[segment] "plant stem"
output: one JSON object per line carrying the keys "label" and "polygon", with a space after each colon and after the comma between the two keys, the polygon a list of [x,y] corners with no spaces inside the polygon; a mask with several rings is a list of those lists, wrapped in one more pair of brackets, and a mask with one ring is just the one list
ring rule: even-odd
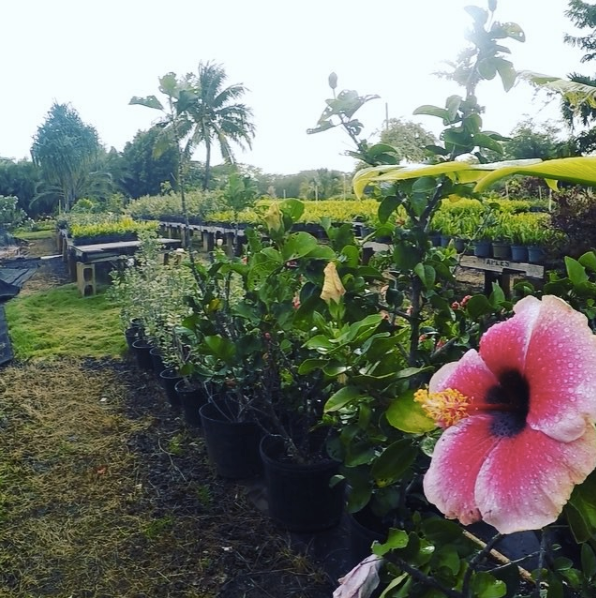
{"label": "plant stem", "polygon": [[470,595],[470,582],[473,574],[477,567],[491,552],[494,546],[502,539],[503,535],[499,533],[494,536],[470,561],[464,576],[462,586],[462,594],[464,598],[468,598]]}

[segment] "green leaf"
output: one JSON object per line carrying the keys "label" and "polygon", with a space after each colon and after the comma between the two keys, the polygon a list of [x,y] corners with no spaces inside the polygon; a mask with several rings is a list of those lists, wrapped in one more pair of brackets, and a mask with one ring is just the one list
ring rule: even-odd
{"label": "green leaf", "polygon": [[373,552],[379,556],[383,556],[392,550],[405,548],[408,545],[409,537],[406,531],[392,528],[390,528],[387,540],[385,543],[376,543],[373,547]]}
{"label": "green leaf", "polygon": [[577,542],[580,543],[585,542],[596,536],[596,472],[592,472],[583,483],[575,487],[570,499],[565,508],[565,513],[572,532]]}
{"label": "green leaf", "polygon": [[322,369],[329,361],[325,359],[307,359],[302,362],[298,369],[298,373],[301,375],[306,375],[316,370]]}
{"label": "green leaf", "polygon": [[494,311],[487,297],[483,295],[474,295],[467,301],[466,309],[471,318],[475,320],[482,316],[490,314]]}
{"label": "green leaf", "polygon": [[311,251],[307,253],[304,257],[309,259],[313,259],[330,261],[335,259],[336,255],[332,248],[328,246],[324,245],[319,245]]}
{"label": "green leaf", "polygon": [[374,462],[371,471],[372,476],[378,486],[383,487],[390,485],[400,479],[414,461],[418,453],[418,450],[409,439],[401,439],[388,446]]}
{"label": "green leaf", "polygon": [[493,150],[499,154],[503,154],[503,149],[500,143],[496,141],[487,135],[480,133],[474,134],[474,141],[477,146]]}
{"label": "green leaf", "polygon": [[314,250],[318,248],[318,242],[316,238],[307,232],[299,232],[290,234],[281,249],[283,260],[287,261],[300,258],[305,256]]}
{"label": "green leaf", "polygon": [[424,105],[415,109],[413,113],[415,115],[427,115],[439,117],[443,119],[446,123],[450,123],[449,116],[449,111],[443,108],[431,105]]}
{"label": "green leaf", "polygon": [[422,530],[426,538],[435,543],[442,544],[447,544],[455,541],[461,537],[463,533],[463,528],[455,522],[435,517],[424,519],[422,523]]}
{"label": "green leaf", "polygon": [[166,95],[172,98],[177,98],[179,90],[178,80],[176,74],[172,72],[170,72],[165,75],[159,78],[159,90]]}
{"label": "green leaf", "polygon": [[280,210],[291,218],[292,222],[298,221],[303,214],[305,209],[304,203],[296,199],[288,199],[281,202],[280,206]]}
{"label": "green leaf", "polygon": [[133,96],[129,102],[129,105],[140,105],[154,109],[163,111],[164,107],[155,95],[148,95],[150,96],[143,97]]}
{"label": "green leaf", "polygon": [[568,275],[570,279],[574,285],[578,285],[589,280],[584,267],[580,262],[570,257],[564,256],[565,264]]}
{"label": "green leaf", "polygon": [[386,418],[392,427],[407,433],[420,434],[431,431],[436,428],[435,422],[426,415],[420,403],[414,401],[414,390],[409,390],[391,403],[386,412]]}
{"label": "green leaf", "polygon": [[346,259],[342,260],[348,267],[353,268],[357,268],[360,262],[360,252],[357,246],[351,245],[345,245],[341,251],[341,256]]}
{"label": "green leaf", "polygon": [[483,79],[488,80],[492,80],[496,76],[497,70],[497,66],[493,57],[489,57],[484,59],[479,62],[477,66],[478,72]]}
{"label": "green leaf", "polygon": [[507,587],[503,581],[495,579],[495,577],[488,572],[478,571],[473,576],[471,586],[473,594],[475,598],[501,598],[507,594]]}
{"label": "green leaf", "polygon": [[434,286],[436,277],[436,273],[433,267],[422,263],[418,263],[414,268],[414,272],[420,279],[424,285],[426,289],[432,289]]}
{"label": "green leaf", "polygon": [[401,205],[402,201],[400,197],[396,196],[387,196],[380,204],[378,210],[378,216],[379,220],[382,224],[386,223],[393,212]]}
{"label": "green leaf", "polygon": [[511,62],[502,58],[495,59],[498,72],[502,82],[504,90],[507,92],[511,90],[514,85],[517,78],[517,74],[513,65]]}
{"label": "green leaf", "polygon": [[596,576],[596,556],[592,548],[587,543],[583,543],[581,550],[581,557],[582,571],[585,577],[590,581]]}
{"label": "green leaf", "polygon": [[[305,347],[310,349],[314,349],[321,353],[326,353],[336,348],[338,344],[331,342],[327,335],[316,335],[308,340],[304,345]],[[314,361],[320,361],[319,359]]]}
{"label": "green leaf", "polygon": [[348,386],[342,388],[332,395],[327,401],[324,408],[324,413],[331,413],[339,410],[357,399],[368,398],[361,394],[360,390],[355,387]]}
{"label": "green leaf", "polygon": [[461,104],[463,100],[461,96],[457,95],[452,95],[447,98],[446,103],[446,107],[448,114],[448,118],[450,122],[454,121],[460,108]]}
{"label": "green leaf", "polygon": [[593,251],[589,251],[581,256],[579,259],[579,263],[586,268],[591,271],[596,272],[596,255]]}
{"label": "green leaf", "polygon": [[203,340],[205,344],[215,356],[225,362],[229,362],[236,354],[236,348],[234,344],[227,339],[220,336],[205,336]]}
{"label": "green leaf", "polygon": [[410,367],[404,368],[395,373],[395,377],[399,379],[406,379],[431,370],[433,369],[432,366],[427,366],[423,367]]}

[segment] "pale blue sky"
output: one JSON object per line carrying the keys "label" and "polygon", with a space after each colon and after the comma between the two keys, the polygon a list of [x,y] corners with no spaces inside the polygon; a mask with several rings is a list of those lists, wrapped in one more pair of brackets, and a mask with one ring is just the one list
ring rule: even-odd
{"label": "pale blue sky", "polygon": [[[314,126],[328,96],[327,77],[332,70],[339,74],[339,89],[350,88],[362,93],[382,96],[360,112],[368,135],[381,127],[388,102],[390,116],[410,118],[414,108],[422,104],[440,104],[457,89],[431,75],[441,68],[441,60],[452,59],[465,44],[463,33],[470,20],[462,8],[470,3],[485,7],[485,1],[445,0],[302,0],[296,3],[285,0],[104,0],[98,3],[87,0],[5,0],[0,6],[3,93],[0,100],[0,156],[19,158],[29,155],[31,139],[53,101],[70,102],[86,122],[96,127],[103,143],[121,150],[139,128],[148,128],[156,114],[147,108],[127,105],[132,96],[156,93],[158,77],[171,70],[181,74],[195,69],[199,61],[214,60],[225,65],[230,83],[243,82],[250,90],[245,99],[254,110],[257,133],[252,152],[238,152],[237,159],[272,172],[294,172],[305,168],[328,167],[350,170],[354,162],[340,154],[351,148],[346,137],[338,130],[307,137],[305,129]],[[515,67],[564,77],[571,70],[595,71],[594,67],[579,64],[580,51],[563,44],[563,34],[573,29],[564,15],[568,0],[499,0],[496,20],[518,22],[528,36],[525,44],[507,40]],[[479,101],[487,107],[485,126],[506,134],[526,113],[542,120],[558,115],[554,107],[545,108],[525,85],[519,85],[506,96],[496,80],[479,86]],[[439,130],[441,124],[429,117],[418,117],[422,125]]]}

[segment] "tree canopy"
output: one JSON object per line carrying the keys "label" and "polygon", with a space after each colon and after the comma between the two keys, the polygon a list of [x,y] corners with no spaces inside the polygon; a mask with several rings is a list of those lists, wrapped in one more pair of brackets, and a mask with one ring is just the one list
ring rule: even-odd
{"label": "tree canopy", "polygon": [[38,128],[33,141],[31,152],[34,163],[41,167],[42,180],[55,191],[60,198],[60,206],[67,211],[80,196],[82,189],[86,186],[94,164],[102,149],[97,132],[94,127],[84,123],[76,110],[69,105],[54,103],[48,113],[45,120]]}
{"label": "tree canopy", "polygon": [[388,121],[386,128],[381,132],[380,139],[381,142],[392,146],[396,149],[400,160],[404,160],[411,163],[418,163],[423,161],[427,154],[425,147],[431,145],[435,145],[437,141],[433,133],[427,130],[419,124],[412,121],[393,118]]}

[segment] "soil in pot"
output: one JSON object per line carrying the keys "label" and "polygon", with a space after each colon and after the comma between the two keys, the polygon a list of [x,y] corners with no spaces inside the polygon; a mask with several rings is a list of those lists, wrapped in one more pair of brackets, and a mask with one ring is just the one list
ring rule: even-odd
{"label": "soil in pot", "polygon": [[146,341],[142,339],[137,339],[132,343],[132,347],[136,362],[139,367],[144,370],[151,371],[153,368],[153,366],[150,354],[150,350],[152,349],[152,345]]}
{"label": "soil in pot", "polygon": [[343,513],[345,489],[342,483],[330,486],[331,478],[339,472],[339,463],[328,458],[320,462],[299,464],[288,459],[285,452],[283,438],[275,436],[265,436],[261,442],[260,451],[264,469],[268,500],[269,513],[274,522],[287,530],[299,532],[313,532],[330,528],[338,524]]}
{"label": "soil in pot", "polygon": [[159,375],[160,381],[165,391],[168,401],[172,407],[180,408],[180,401],[175,386],[182,378],[174,369],[169,368],[162,371]]}
{"label": "soil in pot", "polygon": [[261,460],[259,454],[259,444],[262,434],[261,430],[255,422],[249,421],[232,421],[225,412],[211,401],[201,407],[199,411],[209,458],[215,467],[217,474],[223,477],[237,479],[254,477],[260,475],[262,468]]}
{"label": "soil in pot", "polygon": [[200,427],[201,425],[200,408],[208,402],[208,396],[204,388],[197,384],[189,384],[183,379],[176,383],[175,389],[182,407],[185,421],[189,426]]}

